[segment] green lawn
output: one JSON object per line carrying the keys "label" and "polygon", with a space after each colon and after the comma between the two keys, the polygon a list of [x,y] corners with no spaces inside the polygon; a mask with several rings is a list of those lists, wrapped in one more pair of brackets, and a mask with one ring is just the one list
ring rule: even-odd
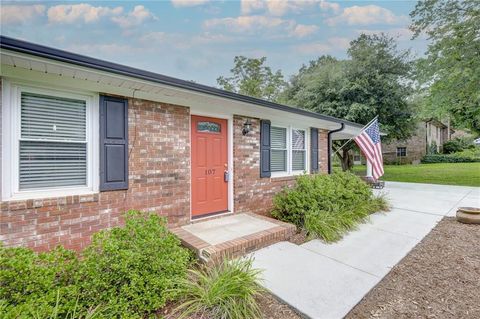
{"label": "green lawn", "polygon": [[[423,183],[468,186],[480,186],[480,163],[439,163],[437,164],[401,165],[386,165],[384,168],[385,174],[381,179],[388,181]],[[362,165],[363,166],[354,166],[353,170],[355,174],[365,175],[366,170],[366,166]],[[336,169],[340,169],[338,166]]]}

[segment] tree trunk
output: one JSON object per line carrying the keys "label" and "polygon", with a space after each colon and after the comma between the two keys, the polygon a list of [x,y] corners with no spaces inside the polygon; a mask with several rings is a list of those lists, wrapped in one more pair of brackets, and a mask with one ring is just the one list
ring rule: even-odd
{"label": "tree trunk", "polygon": [[[353,143],[348,143],[344,144],[344,141],[335,141],[332,147],[335,148],[335,153],[338,157],[340,159],[342,170],[343,171],[351,170],[353,166],[353,155],[350,151],[354,145]],[[341,146],[342,150],[338,150]]]}
{"label": "tree trunk", "polygon": [[350,170],[353,166],[353,156],[350,154],[349,149],[344,148],[343,150],[342,148],[342,156],[341,160],[342,170],[345,171]]}
{"label": "tree trunk", "polygon": [[349,153],[350,150],[346,148],[343,148],[341,151],[341,155],[340,152],[338,152],[336,153],[339,158],[341,163],[342,171],[346,171],[351,169],[353,166],[353,156]]}

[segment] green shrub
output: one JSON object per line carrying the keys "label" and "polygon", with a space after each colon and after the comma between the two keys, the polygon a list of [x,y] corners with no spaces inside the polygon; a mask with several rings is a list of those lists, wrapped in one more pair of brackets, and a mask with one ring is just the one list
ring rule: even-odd
{"label": "green shrub", "polygon": [[237,259],[232,261],[224,260],[221,264],[194,270],[190,270],[190,274],[189,278],[182,280],[177,292],[182,298],[182,302],[175,312],[179,314],[179,319],[183,318],[187,318],[192,315],[197,315],[202,318],[219,319],[250,319],[261,318],[260,310],[255,298],[264,291],[258,283],[259,279],[260,271],[252,268],[252,259]]}
{"label": "green shrub", "polygon": [[422,159],[422,163],[461,163],[476,162],[480,162],[480,147],[475,147],[471,148],[465,149],[461,151],[449,154],[445,154],[427,155]]}
{"label": "green shrub", "polygon": [[185,278],[190,259],[189,251],[181,247],[178,239],[167,230],[164,219],[155,214],[132,211],[127,213],[125,226],[102,231],[94,235],[92,244],[85,250],[82,258],[77,259],[75,253],[60,247],[50,252],[38,254],[26,248],[0,248],[0,318],[12,319],[35,318],[140,318],[163,307],[167,301],[176,297],[174,289],[179,281]]}
{"label": "green shrub", "polygon": [[102,313],[103,309],[98,306],[90,309],[83,313],[79,311],[79,304],[77,299],[71,310],[69,310],[65,313],[61,313],[60,293],[58,290],[57,295],[57,301],[55,306],[50,313],[41,312],[40,313],[36,307],[32,307],[28,312],[28,317],[35,319],[60,319],[58,318],[67,319],[85,319],[106,318]]}
{"label": "green shrub", "polygon": [[449,156],[454,157],[465,158],[469,158],[475,160],[480,161],[480,146],[475,147],[474,145],[474,147],[462,150],[462,151],[450,154],[449,155]]}
{"label": "green shrub", "polygon": [[436,163],[459,163],[474,162],[476,161],[466,157],[465,158],[461,157],[452,157],[448,155],[444,154],[437,154],[435,155],[427,155],[422,158],[421,162],[425,164]]}
{"label": "green shrub", "polygon": [[387,209],[387,204],[384,197],[375,197],[370,187],[358,177],[348,172],[337,172],[330,175],[303,175],[298,177],[295,186],[285,189],[274,197],[274,208],[272,212],[272,216],[283,221],[289,222],[306,231],[309,237],[319,237],[328,242],[339,240],[347,230],[355,228],[357,224],[363,221],[373,212]]}
{"label": "green shrub", "polygon": [[2,304],[0,308],[0,318],[29,318],[33,309],[39,317],[46,316],[55,309],[59,316],[63,316],[74,307],[77,290],[74,284],[76,271],[78,267],[78,261],[74,252],[59,247],[49,252],[38,254],[27,248],[10,248],[0,247],[0,300]]}
{"label": "green shrub", "polygon": [[462,137],[458,137],[444,143],[443,146],[443,152],[446,154],[454,153],[456,152],[460,152],[465,149],[473,148],[475,147],[473,143],[473,138]]}
{"label": "green shrub", "polygon": [[428,146],[427,151],[427,155],[431,155],[438,154],[437,147],[437,145],[435,141],[432,141]]}
{"label": "green shrub", "polygon": [[79,274],[79,283],[82,293],[82,303],[89,305],[96,304],[107,305],[110,317],[126,318],[139,317],[157,310],[176,297],[174,289],[181,280],[185,278],[190,259],[189,251],[181,247],[178,238],[168,231],[165,225],[165,220],[157,215],[131,211],[127,214],[125,227],[119,227],[99,232],[94,235],[92,243],[85,251]]}

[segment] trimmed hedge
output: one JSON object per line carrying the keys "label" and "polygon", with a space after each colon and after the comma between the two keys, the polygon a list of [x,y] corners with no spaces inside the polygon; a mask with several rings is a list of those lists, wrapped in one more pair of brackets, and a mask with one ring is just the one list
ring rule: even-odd
{"label": "trimmed hedge", "polygon": [[476,162],[480,162],[480,159],[476,158],[464,157],[454,157],[442,154],[439,154],[435,155],[427,155],[420,161],[425,164],[430,163],[463,163]]}
{"label": "trimmed hedge", "polygon": [[448,154],[443,154],[427,155],[422,159],[422,163],[463,163],[476,162],[480,162],[480,147],[473,148],[469,148],[459,152]]}
{"label": "trimmed hedge", "polygon": [[59,318],[67,318],[74,311],[78,318],[86,316],[92,308],[98,309],[102,318],[143,318],[163,307],[170,300],[176,299],[178,283],[185,279],[191,260],[191,256],[188,250],[181,247],[179,239],[167,230],[165,219],[153,213],[131,211],[127,213],[125,226],[102,231],[94,235],[92,244],[84,251],[82,258],[78,258],[73,252],[60,247],[49,252],[37,254],[26,248],[8,248],[0,247],[0,318],[52,318],[52,313]]}

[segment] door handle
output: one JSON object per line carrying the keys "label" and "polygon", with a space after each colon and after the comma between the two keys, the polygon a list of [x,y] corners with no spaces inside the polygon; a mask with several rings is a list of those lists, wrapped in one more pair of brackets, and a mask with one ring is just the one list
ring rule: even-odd
{"label": "door handle", "polygon": [[224,165],[225,170],[224,171],[224,182],[228,182],[229,180],[228,164],[226,162]]}

